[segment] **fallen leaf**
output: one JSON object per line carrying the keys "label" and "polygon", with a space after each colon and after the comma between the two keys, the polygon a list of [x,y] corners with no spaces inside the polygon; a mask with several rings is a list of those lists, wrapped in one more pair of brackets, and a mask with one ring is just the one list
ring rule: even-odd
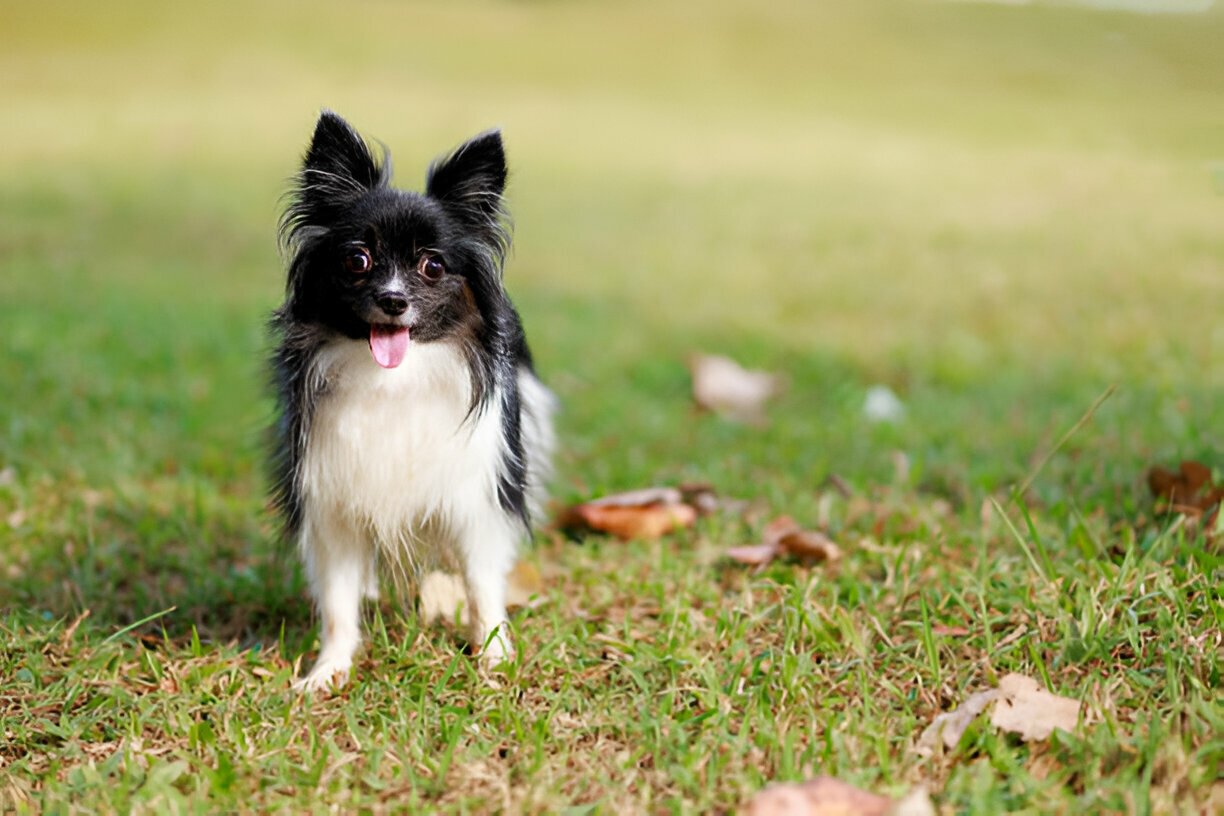
{"label": "fallen leaf", "polygon": [[784,783],[772,784],[756,794],[748,804],[744,812],[748,816],[886,816],[895,803],[892,799],[862,790],[832,777],[822,776],[801,783]]}
{"label": "fallen leaf", "polygon": [[691,357],[689,361],[694,399],[697,405],[741,421],[758,422],[762,420],[764,404],[781,390],[781,378],[767,372],[745,369],[733,360],[724,356],[699,354]]}
{"label": "fallen leaf", "polygon": [[834,562],[840,559],[841,555],[840,548],[826,535],[818,531],[802,530],[797,530],[784,535],[779,542],[780,548],[785,552],[798,558],[811,561],[823,561]]}
{"label": "fallen leaf", "polygon": [[737,510],[741,509],[746,503],[738,500],[725,500],[720,498],[709,483],[685,483],[680,485],[678,489],[681,495],[683,502],[691,506],[702,515],[710,515],[720,510],[726,509]]}
{"label": "fallen leaf", "polygon": [[696,520],[698,512],[694,506],[684,502],[684,494],[676,488],[664,487],[652,487],[603,497],[573,506],[562,513],[558,520],[559,527],[585,529],[609,533],[623,540],[640,539],[655,539],[673,531],[691,526]]}
{"label": "fallen leaf", "polygon": [[773,560],[778,554],[777,545],[763,544],[734,547],[727,550],[726,555],[733,560],[749,566],[763,566]]}
{"label": "fallen leaf", "polygon": [[953,711],[940,714],[924,729],[915,746],[915,753],[926,758],[935,755],[941,747],[947,750],[954,749],[969,726],[985,709],[987,705],[998,698],[999,692],[996,688],[972,694]]}
{"label": "fallen leaf", "polygon": [[1213,485],[1211,469],[1200,462],[1189,460],[1180,463],[1178,472],[1157,466],[1152,467],[1147,475],[1149,489],[1155,498],[1166,503],[1171,510],[1198,515],[1207,512],[1224,501],[1224,485]]}
{"label": "fallen leaf", "polygon": [[781,516],[768,523],[762,532],[762,544],[732,547],[725,553],[731,559],[750,566],[763,566],[781,555],[788,555],[808,561],[835,561],[841,558],[840,548],[822,532],[804,530],[789,516]]}
{"label": "fallen leaf", "polygon": [[642,539],[656,539],[677,529],[690,526],[696,521],[697,513],[692,507],[682,504],[672,505],[657,503],[643,506],[589,505],[580,508],[578,512],[585,525],[591,529],[609,533],[623,540]]}
{"label": "fallen leaf", "polygon": [[1024,675],[1011,673],[999,680],[998,697],[990,722],[996,727],[1019,735],[1023,741],[1035,741],[1047,739],[1056,728],[1072,733],[1078,721],[1080,705],[1079,701],[1053,694],[1040,687],[1037,681]]}
{"label": "fallen leaf", "polygon": [[797,522],[787,514],[776,518],[767,524],[762,533],[763,542],[772,546],[779,546],[782,538],[801,529]]}

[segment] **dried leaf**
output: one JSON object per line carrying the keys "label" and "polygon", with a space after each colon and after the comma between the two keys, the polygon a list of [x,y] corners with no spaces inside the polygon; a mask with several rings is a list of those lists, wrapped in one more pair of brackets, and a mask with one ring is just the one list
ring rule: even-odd
{"label": "dried leaf", "polygon": [[924,729],[915,746],[915,751],[919,756],[930,757],[937,753],[941,744],[944,749],[951,750],[956,746],[969,726],[985,709],[989,703],[997,699],[1000,691],[992,689],[971,694],[956,710],[940,714]]}
{"label": "dried leaf", "polygon": [[990,721],[994,726],[1019,735],[1025,741],[1046,740],[1056,728],[1069,732],[1073,731],[1078,721],[1080,703],[1076,700],[1052,694],[1040,687],[1036,680],[1020,674],[1012,673],[1000,679],[997,702]]}
{"label": "dried leaf", "polygon": [[837,561],[841,556],[840,548],[822,532],[803,530],[791,516],[779,516],[769,523],[762,532],[762,543],[731,548],[727,552],[728,557],[738,562],[752,566],[762,566],[784,554],[810,561]]}
{"label": "dried leaf", "polygon": [[895,803],[890,798],[867,792],[832,777],[821,776],[802,783],[773,784],[756,794],[748,804],[744,812],[748,816],[886,816]]}
{"label": "dried leaf", "polygon": [[721,509],[739,510],[745,504],[741,501],[720,499],[710,484],[706,483],[685,483],[678,486],[683,502],[693,507],[703,516],[712,514]]}
{"label": "dried leaf", "polygon": [[1213,485],[1211,470],[1204,464],[1190,460],[1180,462],[1178,472],[1157,466],[1150,469],[1147,476],[1148,486],[1154,497],[1168,504],[1170,508],[1182,512],[1192,511],[1205,512],[1224,501],[1224,485]]}
{"label": "dried leaf", "polygon": [[763,409],[766,402],[780,391],[781,381],[777,376],[766,372],[745,369],[729,358],[716,355],[694,355],[689,361],[694,399],[698,406],[742,421],[757,422],[763,418]]}
{"label": "dried leaf", "polygon": [[699,514],[693,505],[684,502],[684,495],[679,489],[668,487],[652,487],[633,491],[609,495],[570,507],[558,519],[559,526],[572,529],[579,528],[609,533],[623,540],[641,539],[655,539],[675,530],[691,526]]}
{"label": "dried leaf", "polygon": [[820,531],[798,530],[787,533],[779,541],[779,547],[785,552],[791,555],[805,560],[834,562],[840,559],[841,551],[833,541]]}
{"label": "dried leaf", "polygon": [[642,539],[656,539],[675,530],[690,526],[696,521],[697,513],[692,507],[682,504],[671,505],[658,503],[643,506],[585,505],[576,509],[585,526],[593,530],[609,533],[623,540]]}
{"label": "dried leaf", "polygon": [[775,545],[766,543],[762,544],[743,546],[730,548],[726,554],[731,559],[743,564],[751,566],[764,566],[774,559],[779,553],[779,548]]}

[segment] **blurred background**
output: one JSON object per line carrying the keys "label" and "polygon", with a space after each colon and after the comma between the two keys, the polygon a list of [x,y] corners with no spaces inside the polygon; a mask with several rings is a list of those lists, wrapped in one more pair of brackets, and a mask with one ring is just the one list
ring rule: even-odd
{"label": "blurred background", "polygon": [[[262,509],[259,433],[272,410],[263,390],[264,321],[283,291],[275,231],[283,194],[321,107],[330,107],[391,149],[399,185],[420,188],[428,161],[479,130],[501,126],[508,146],[516,242],[507,275],[544,375],[565,400],[561,497],[681,478],[705,478],[783,500],[837,472],[862,483],[894,473],[887,452],[902,448],[913,461],[912,482],[970,505],[974,495],[1010,484],[1112,383],[1120,389],[1035,491],[1049,503],[1071,496],[1121,514],[1135,509],[1141,468],[1153,459],[1210,454],[1224,428],[1224,19],[1213,3],[737,2],[224,2],[192,5],[121,1],[6,3],[0,8],[0,316],[6,348],[0,360],[0,467],[11,575],[53,610],[31,560],[74,561],[82,540],[174,567],[176,542],[243,553],[271,536]],[[692,419],[684,360],[693,351],[717,352],[788,375],[790,388],[765,429]],[[888,385],[908,407],[904,424],[864,426],[862,395],[874,384]]]}

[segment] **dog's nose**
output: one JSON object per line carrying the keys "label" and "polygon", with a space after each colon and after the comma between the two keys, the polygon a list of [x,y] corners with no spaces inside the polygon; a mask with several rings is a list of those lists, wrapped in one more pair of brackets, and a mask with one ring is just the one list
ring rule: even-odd
{"label": "dog's nose", "polygon": [[377,305],[389,316],[398,316],[402,314],[406,311],[408,304],[407,300],[402,294],[390,292],[379,296],[376,300]]}

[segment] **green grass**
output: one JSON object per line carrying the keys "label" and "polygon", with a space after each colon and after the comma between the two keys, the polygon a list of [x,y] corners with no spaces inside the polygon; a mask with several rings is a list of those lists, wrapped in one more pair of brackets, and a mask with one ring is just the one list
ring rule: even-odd
{"label": "green grass", "polygon": [[[0,121],[0,570],[0,807],[32,812],[325,810],[687,812],[736,809],[767,782],[827,773],[890,795],[924,783],[943,812],[1210,812],[1222,798],[1220,545],[1154,511],[1142,481],[1146,466],[1194,457],[1220,469],[1224,423],[1224,153],[1223,16],[1160,17],[959,3],[695,4],[482,3],[345,6],[264,2],[176,9],[155,3],[12,5],[0,8],[5,114]],[[383,601],[355,680],[336,697],[300,698],[287,685],[316,644],[302,580],[265,510],[259,434],[272,409],[262,388],[263,323],[282,287],[274,236],[279,196],[323,104],[391,145],[403,185],[418,185],[429,158],[492,123],[506,130],[517,236],[508,276],[545,377],[564,400],[557,499],[698,478],[760,505],[753,519],[715,518],[659,543],[542,537],[527,556],[546,577],[545,603],[514,618],[522,657],[491,687],[453,634]],[[930,719],[1011,670],[1085,703],[1081,727],[1034,746],[976,727],[949,756],[922,761],[911,747]],[[760,429],[693,413],[684,359],[698,350],[785,372],[790,386]],[[755,574],[720,558],[778,512],[826,528],[847,554],[836,570],[781,563]],[[860,415],[867,388],[889,384],[907,403],[904,423],[868,426]],[[1018,502],[1011,493],[1110,385],[1118,389],[1049,459]],[[854,487],[848,498],[826,486],[833,473]]]}

